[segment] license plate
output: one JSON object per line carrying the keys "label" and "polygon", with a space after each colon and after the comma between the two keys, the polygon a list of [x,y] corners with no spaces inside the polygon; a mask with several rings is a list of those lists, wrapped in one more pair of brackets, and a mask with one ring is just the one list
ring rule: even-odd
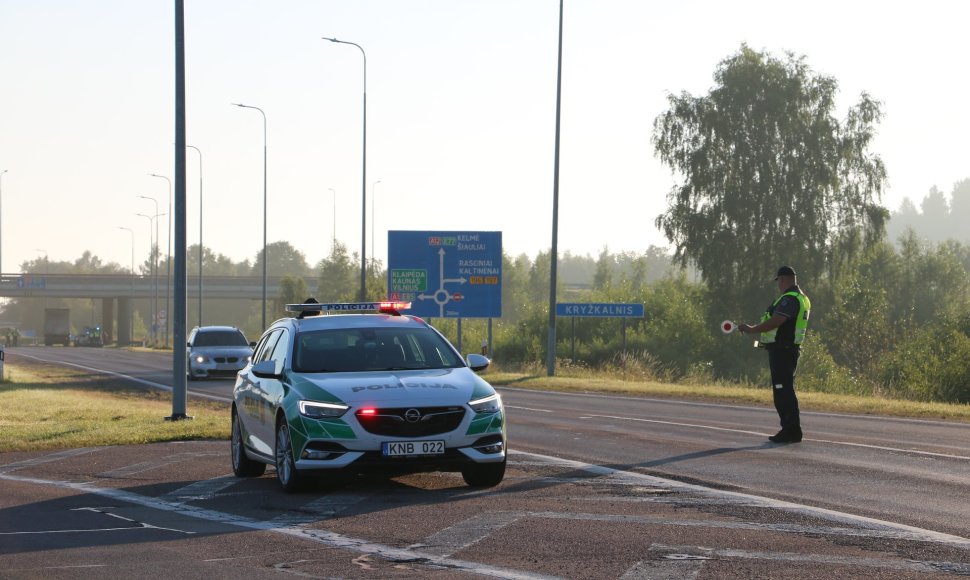
{"label": "license plate", "polygon": [[385,442],[382,443],[382,455],[389,457],[400,457],[430,455],[441,455],[445,453],[445,444],[443,440],[433,440],[429,441],[419,441]]}

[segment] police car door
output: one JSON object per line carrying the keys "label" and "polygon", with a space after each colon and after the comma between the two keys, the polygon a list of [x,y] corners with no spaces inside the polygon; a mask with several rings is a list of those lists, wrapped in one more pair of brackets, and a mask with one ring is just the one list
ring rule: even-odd
{"label": "police car door", "polygon": [[[280,378],[259,378],[255,384],[259,394],[261,407],[260,417],[261,421],[260,430],[263,441],[267,442],[271,449],[275,449],[276,410],[282,402],[283,394],[283,387]],[[267,359],[275,362],[275,375],[280,375],[283,371],[285,363],[291,348],[290,332],[285,329],[280,329],[278,338],[273,347]]]}
{"label": "police car door", "polygon": [[237,389],[237,411],[242,415],[250,439],[249,443],[261,453],[271,457],[274,452],[275,433],[265,433],[265,414],[267,410],[263,403],[263,399],[261,383],[265,380],[252,374],[252,366],[270,359],[282,331],[274,330],[264,335],[255,349],[251,365],[240,375],[240,385]]}

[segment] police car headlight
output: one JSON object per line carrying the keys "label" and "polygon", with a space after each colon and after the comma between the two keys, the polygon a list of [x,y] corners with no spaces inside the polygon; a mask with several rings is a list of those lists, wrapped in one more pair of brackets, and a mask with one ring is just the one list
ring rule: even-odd
{"label": "police car headlight", "polygon": [[300,413],[307,417],[315,419],[338,418],[342,416],[350,407],[342,404],[320,402],[301,400],[298,404]]}
{"label": "police car headlight", "polygon": [[198,355],[198,354],[193,356],[193,360],[198,364],[202,364],[208,362],[208,357],[207,357],[203,355]]}
{"label": "police car headlight", "polygon": [[500,395],[497,393],[486,397],[470,401],[468,404],[475,413],[494,413],[503,409]]}

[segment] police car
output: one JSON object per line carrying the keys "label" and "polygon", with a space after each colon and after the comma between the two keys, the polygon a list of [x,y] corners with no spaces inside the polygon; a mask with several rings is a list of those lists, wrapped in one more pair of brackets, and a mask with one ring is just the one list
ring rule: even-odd
{"label": "police car", "polygon": [[286,492],[301,488],[308,478],[338,471],[396,473],[431,471],[459,471],[469,486],[495,486],[505,477],[507,432],[501,396],[475,372],[486,369],[490,361],[482,355],[469,354],[466,361],[442,334],[420,318],[400,314],[410,303],[373,303],[307,304],[287,305],[287,310],[298,315],[274,322],[259,339],[251,362],[237,374],[232,406],[231,457],[234,474],[239,477],[261,476],[269,464],[275,466],[277,480]]}

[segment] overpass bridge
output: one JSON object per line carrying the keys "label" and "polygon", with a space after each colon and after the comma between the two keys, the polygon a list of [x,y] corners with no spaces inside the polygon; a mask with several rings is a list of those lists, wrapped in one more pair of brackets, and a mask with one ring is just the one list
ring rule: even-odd
{"label": "overpass bridge", "polygon": [[[126,345],[132,338],[129,332],[133,300],[150,299],[157,297],[164,305],[167,287],[165,276],[137,276],[118,274],[93,275],[53,274],[1,274],[0,279],[0,298],[82,298],[102,300],[102,327],[112,329],[117,312],[118,342]],[[262,300],[262,276],[203,276],[202,296],[204,300]],[[194,300],[199,299],[199,277],[188,275],[187,280],[187,299]],[[266,290],[267,300],[273,299],[278,295],[281,277],[268,277]],[[311,295],[317,295],[318,277],[303,277]]]}

